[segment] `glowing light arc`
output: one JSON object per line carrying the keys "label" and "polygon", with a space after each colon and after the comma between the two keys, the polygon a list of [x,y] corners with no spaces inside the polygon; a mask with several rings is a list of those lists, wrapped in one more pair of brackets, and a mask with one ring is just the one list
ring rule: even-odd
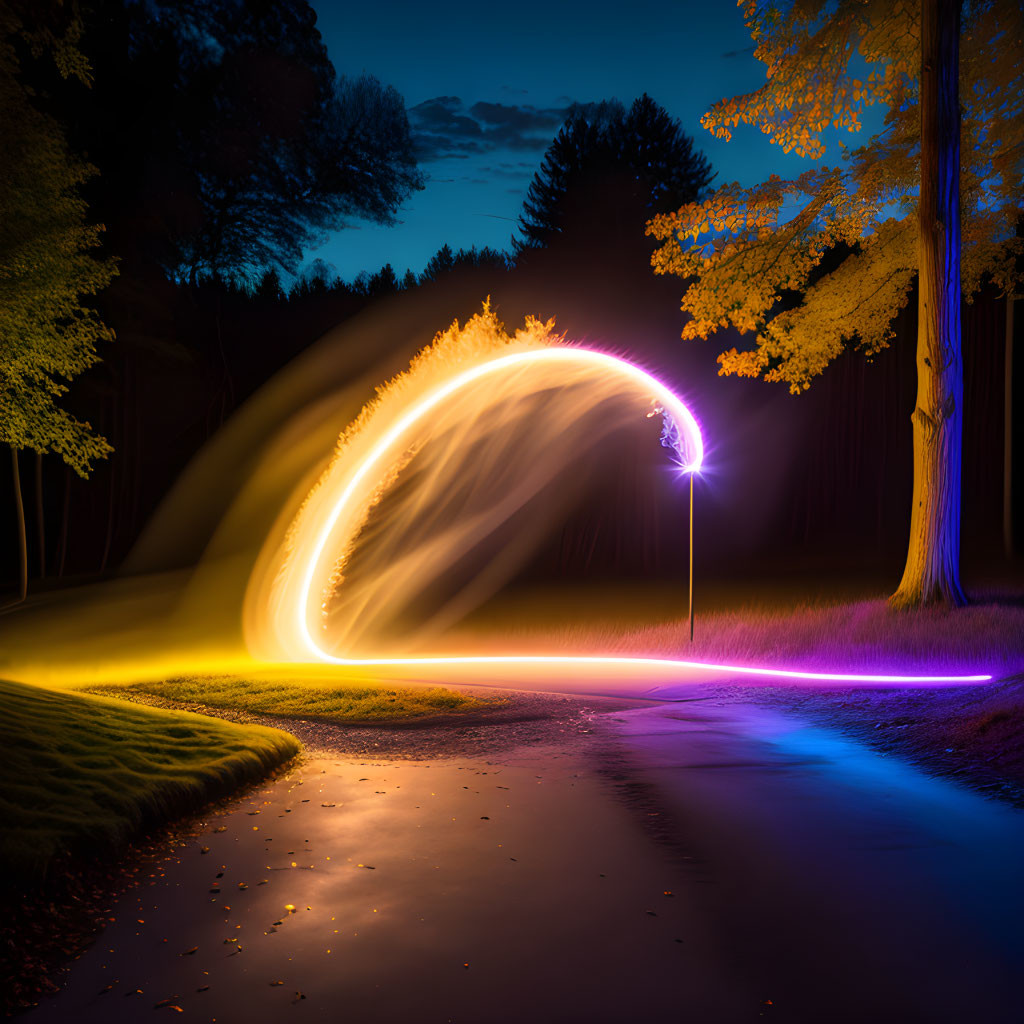
{"label": "glowing light arc", "polygon": [[295,609],[299,634],[307,653],[316,661],[351,667],[493,665],[529,665],[658,668],[732,675],[814,681],[874,683],[962,683],[990,681],[991,675],[912,675],[823,672],[708,663],[681,659],[615,656],[572,656],[520,655],[346,658],[330,654],[315,642],[308,625],[309,607],[314,578],[335,525],[363,481],[373,472],[403,435],[452,394],[490,374],[538,361],[559,361],[588,364],[610,369],[652,394],[666,420],[670,420],[676,431],[674,445],[681,460],[682,473],[696,473],[703,463],[704,449],[700,428],[691,412],[671,389],[635,365],[608,354],[578,347],[557,346],[518,352],[490,359],[456,374],[416,402],[384,433],[342,490],[319,533],[304,568]]}

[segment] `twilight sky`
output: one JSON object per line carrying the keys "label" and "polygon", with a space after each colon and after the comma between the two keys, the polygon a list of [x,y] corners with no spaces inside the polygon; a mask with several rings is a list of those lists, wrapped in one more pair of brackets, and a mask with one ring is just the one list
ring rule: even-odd
{"label": "twilight sky", "polygon": [[[390,229],[357,221],[308,256],[325,259],[345,280],[390,262],[400,277],[408,267],[417,272],[441,245],[507,247],[529,184],[570,103],[618,98],[627,105],[645,91],[677,118],[711,161],[717,184],[736,180],[749,185],[773,172],[787,176],[805,170],[809,163],[774,146],[755,128],[739,128],[729,143],[716,140],[700,126],[700,117],[716,99],[756,89],[764,80],[764,66],[756,61],[739,11],[730,0],[628,0],[521,0],[515,3],[489,3],[478,0],[392,0],[354,5],[343,0],[311,0],[329,53],[339,74],[370,73],[403,94],[418,145],[427,188],[409,198]],[[826,161],[836,162],[838,150],[830,146]]]}

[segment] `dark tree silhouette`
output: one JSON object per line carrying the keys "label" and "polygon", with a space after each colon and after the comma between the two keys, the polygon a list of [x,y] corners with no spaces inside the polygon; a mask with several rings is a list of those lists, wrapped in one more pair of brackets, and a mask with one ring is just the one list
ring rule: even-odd
{"label": "dark tree silhouette", "polygon": [[243,278],[272,265],[293,273],[310,243],[356,216],[388,224],[402,200],[423,184],[414,159],[404,103],[397,92],[366,75],[353,79],[337,76],[315,25],[315,13],[303,0],[116,0],[98,6],[88,21],[83,45],[97,69],[96,86],[73,123],[102,175],[94,197],[98,213],[111,227],[111,246],[116,254],[157,264],[168,276],[194,284],[199,278]]}
{"label": "dark tree silhouette", "polygon": [[446,242],[430,259],[427,263],[419,277],[420,283],[427,283],[452,270],[454,266],[454,253]]}
{"label": "dark tree silhouette", "polygon": [[547,152],[530,186],[519,222],[520,238],[514,241],[518,251],[549,245],[558,235],[613,245],[624,236],[643,236],[645,221],[656,212],[677,208],[679,201],[692,202],[704,193],[712,178],[711,166],[679,124],[657,103],[645,93],[628,110],[617,100],[574,107]]}
{"label": "dark tree silhouette", "polygon": [[317,258],[301,273],[289,293],[290,297],[309,295],[323,294],[340,283],[336,272],[332,266],[322,259]]}
{"label": "dark tree silhouette", "polygon": [[357,288],[369,297],[377,297],[396,293],[401,287],[391,264],[387,263],[378,271],[371,275],[365,271],[360,274],[356,281]]}
{"label": "dark tree silhouette", "polygon": [[266,302],[277,302],[285,297],[280,276],[275,268],[268,268],[262,275],[252,293],[256,300]]}
{"label": "dark tree silhouette", "polygon": [[454,252],[446,242],[429,260],[419,278],[421,284],[429,283],[457,269],[465,267],[481,267],[488,266],[506,270],[509,265],[509,259],[505,253],[488,246],[479,247],[473,246],[468,249],[462,248]]}

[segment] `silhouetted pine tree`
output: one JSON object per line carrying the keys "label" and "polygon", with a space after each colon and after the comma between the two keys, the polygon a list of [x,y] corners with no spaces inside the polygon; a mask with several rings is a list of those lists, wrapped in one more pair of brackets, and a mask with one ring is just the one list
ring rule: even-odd
{"label": "silhouetted pine tree", "polygon": [[679,123],[645,93],[627,110],[617,101],[575,106],[547,151],[541,166],[530,186],[519,222],[520,239],[514,241],[517,251],[545,246],[561,235],[614,244],[624,233],[642,236],[644,223],[650,216],[696,200],[707,188],[712,178],[711,166]]}
{"label": "silhouetted pine tree", "polygon": [[366,293],[372,297],[393,294],[399,290],[400,286],[393,268],[390,263],[386,263],[379,271],[368,278],[366,284]]}
{"label": "silhouetted pine tree", "polygon": [[419,278],[421,284],[435,280],[439,276],[451,270],[454,265],[454,253],[446,242],[429,260]]}
{"label": "silhouetted pine tree", "polygon": [[448,244],[444,244],[430,260],[419,277],[419,283],[424,284],[434,281],[439,277],[462,267],[475,267],[490,266],[506,270],[510,264],[507,254],[489,246],[462,248],[454,253]]}
{"label": "silhouetted pine tree", "polygon": [[279,274],[275,268],[269,268],[263,274],[252,293],[257,299],[268,301],[275,301],[285,298]]}

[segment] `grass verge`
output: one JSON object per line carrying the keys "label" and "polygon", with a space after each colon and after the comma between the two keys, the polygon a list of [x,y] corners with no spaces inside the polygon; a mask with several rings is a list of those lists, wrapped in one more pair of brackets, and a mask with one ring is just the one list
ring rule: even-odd
{"label": "grass verge", "polygon": [[595,595],[530,593],[504,605],[495,602],[489,618],[479,615],[444,640],[452,649],[556,654],[576,652],[673,657],[718,663],[872,673],[939,674],[991,674],[996,679],[1024,672],[1024,593],[984,592],[973,595],[975,604],[962,609],[927,608],[913,611],[892,611],[882,596],[817,595],[814,599],[801,599],[795,591],[738,585],[698,599],[694,639],[690,642],[685,591],[654,587],[630,593],[616,602],[595,587]]}
{"label": "grass verge", "polygon": [[495,703],[440,687],[399,687],[370,683],[335,683],[324,685],[316,680],[198,676],[91,688],[89,692],[145,694],[180,704],[253,712],[288,718],[315,718],[346,723],[382,723],[474,711]]}
{"label": "grass verge", "polygon": [[60,854],[100,854],[120,848],[139,829],[192,811],[209,801],[261,777],[299,752],[300,742],[285,732],[260,726],[236,724],[179,711],[165,711],[101,697],[56,691],[0,680],[0,834],[0,859],[7,881],[43,878],[48,865]]}

